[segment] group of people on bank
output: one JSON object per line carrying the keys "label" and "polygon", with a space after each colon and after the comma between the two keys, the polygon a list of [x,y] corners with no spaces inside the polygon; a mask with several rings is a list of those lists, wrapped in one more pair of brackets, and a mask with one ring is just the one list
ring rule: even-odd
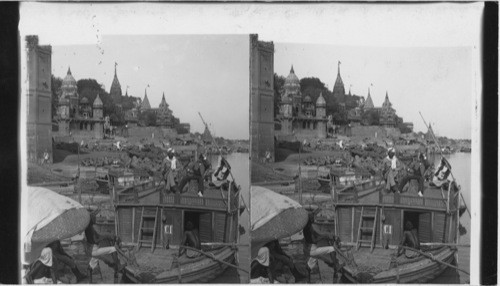
{"label": "group of people on bank", "polygon": [[[209,162],[204,154],[200,154],[196,160],[189,162],[186,166],[182,167],[178,159],[177,159],[175,150],[171,148],[168,148],[167,153],[162,163],[162,173],[165,184],[166,193],[184,193],[184,187],[191,181],[197,181],[198,189],[198,196],[203,197],[205,186],[205,182],[209,182],[209,184],[218,187],[225,183],[230,171],[230,165],[223,157],[219,157],[218,165],[214,173],[212,170],[210,161]],[[180,180],[178,180],[180,169],[184,169],[184,174]],[[214,174],[215,181],[211,179]]]}

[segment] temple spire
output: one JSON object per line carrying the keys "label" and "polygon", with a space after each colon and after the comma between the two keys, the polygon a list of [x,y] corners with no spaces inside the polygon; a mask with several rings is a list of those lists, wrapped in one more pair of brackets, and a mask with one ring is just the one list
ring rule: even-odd
{"label": "temple spire", "polygon": [[115,71],[114,72],[116,78],[117,70],[117,63],[116,61],[114,67],[115,65]]}
{"label": "temple spire", "polygon": [[290,73],[294,73],[294,70],[293,65],[292,63]]}
{"label": "temple spire", "polygon": [[72,75],[70,68],[70,66],[68,66],[68,70],[67,73],[68,75]]}

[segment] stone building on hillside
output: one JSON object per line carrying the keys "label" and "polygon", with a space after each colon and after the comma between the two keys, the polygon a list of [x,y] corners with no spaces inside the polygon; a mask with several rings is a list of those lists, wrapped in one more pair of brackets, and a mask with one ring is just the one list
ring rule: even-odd
{"label": "stone building on hillside", "polygon": [[58,123],[58,132],[54,135],[57,137],[65,137],[69,136],[102,139],[104,136],[104,125],[103,102],[98,94],[92,103],[87,97],[80,98],[77,89],[77,85],[69,67],[66,76],[63,80],[61,88],[61,94],[58,101],[58,107],[56,116],[54,118]]}
{"label": "stone building on hillside", "polygon": [[398,123],[398,118],[396,114],[396,110],[393,108],[388,96],[388,92],[386,92],[385,99],[381,107],[374,107],[374,105],[371,97],[370,90],[368,90],[368,94],[367,99],[364,104],[363,109],[365,111],[373,110],[377,112],[379,116],[379,125],[387,127],[396,127]]}
{"label": "stone building on hillside", "polygon": [[163,92],[162,99],[162,100],[159,106],[160,107],[156,109],[157,122],[157,126],[159,126],[169,128],[175,128],[175,119],[173,115],[173,113],[165,99],[165,95]]}
{"label": "stone building on hillside", "polygon": [[51,46],[40,46],[38,36],[34,35],[30,35],[25,38],[26,42],[27,56],[27,79],[28,83],[27,98],[27,149],[28,161],[33,162],[52,162],[52,115],[51,104],[52,100],[51,83],[51,57],[52,51]]}
{"label": "stone building on hillside", "polygon": [[303,96],[300,90],[300,80],[296,75],[292,66],[289,74],[285,80],[284,91],[281,96],[281,100],[280,111],[277,118],[281,125],[281,129],[276,133],[286,136],[294,135],[296,137],[304,137],[327,138],[327,130],[326,101],[321,93],[315,101],[315,103],[309,95]]}

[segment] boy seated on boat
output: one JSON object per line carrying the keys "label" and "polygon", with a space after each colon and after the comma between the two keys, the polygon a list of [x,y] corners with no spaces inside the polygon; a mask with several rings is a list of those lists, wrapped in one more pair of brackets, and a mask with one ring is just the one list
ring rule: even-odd
{"label": "boy seated on boat", "polygon": [[418,234],[417,230],[413,227],[413,224],[409,221],[408,220],[405,224],[405,229],[404,231],[402,240],[398,248],[397,252],[397,256],[399,256],[403,254],[404,253],[407,258],[413,258],[418,257],[419,253],[410,249],[405,248],[402,246],[410,247],[417,250],[420,250],[420,243],[418,238]]}
{"label": "boy seated on boat", "polygon": [[204,188],[204,183],[205,177],[210,168],[210,164],[207,159],[203,154],[200,154],[197,161],[188,164],[187,168],[187,172],[185,176],[181,180],[179,184],[179,189],[182,194],[183,189],[188,182],[195,179],[198,183],[198,196],[203,198]]}
{"label": "boy seated on boat", "polygon": [[[201,249],[201,243],[199,237],[198,230],[194,228],[193,224],[191,221],[187,221],[186,224],[181,246],[179,250],[178,256],[180,257],[185,253],[188,258],[194,258],[200,256],[200,252],[195,251],[194,249],[202,250]],[[191,249],[183,247],[184,246],[188,246],[186,247],[194,248],[192,249]]]}

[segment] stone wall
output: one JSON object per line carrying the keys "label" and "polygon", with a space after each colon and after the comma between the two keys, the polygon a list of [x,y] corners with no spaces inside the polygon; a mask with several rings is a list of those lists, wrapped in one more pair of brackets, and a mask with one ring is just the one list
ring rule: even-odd
{"label": "stone wall", "polygon": [[175,129],[159,127],[129,127],[128,130],[128,137],[131,138],[140,138],[138,139],[146,138],[153,139],[153,133],[154,135],[154,139],[167,139],[178,136],[177,135],[177,131]]}
{"label": "stone wall", "polygon": [[390,127],[372,126],[353,126],[350,131],[350,135],[352,136],[359,137],[365,137],[382,138],[396,136],[400,136],[401,134],[399,130],[400,129]]}

